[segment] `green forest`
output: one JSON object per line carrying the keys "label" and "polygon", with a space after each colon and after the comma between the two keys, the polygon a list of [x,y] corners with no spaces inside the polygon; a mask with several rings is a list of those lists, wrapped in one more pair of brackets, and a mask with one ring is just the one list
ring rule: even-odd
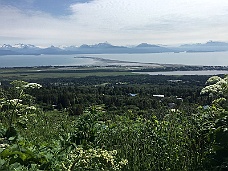
{"label": "green forest", "polygon": [[156,76],[131,74],[133,75],[106,75],[77,77],[35,78],[37,79],[28,78],[23,80],[1,79],[0,89],[0,170],[5,171],[82,171],[86,170],[97,171],[112,171],[116,170],[131,171],[227,171],[228,169],[228,76],[173,76],[158,75]]}

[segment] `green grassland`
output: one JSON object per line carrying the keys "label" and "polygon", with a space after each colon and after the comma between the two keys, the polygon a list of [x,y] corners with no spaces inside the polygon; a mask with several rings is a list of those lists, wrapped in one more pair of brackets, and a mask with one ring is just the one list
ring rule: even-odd
{"label": "green grassland", "polygon": [[136,75],[131,72],[131,71],[124,67],[106,68],[89,67],[71,68],[57,68],[49,67],[51,68],[43,67],[45,68],[40,67],[38,68],[1,68],[0,71],[0,79],[7,80],[28,80],[32,79],[32,80],[48,78],[78,78],[90,76],[111,76],[130,75]]}
{"label": "green grassland", "polygon": [[160,65],[159,67],[151,65],[145,66],[140,64],[137,66],[123,66],[119,65],[113,66],[74,66],[76,67],[70,66],[50,66],[30,67],[26,67],[4,68],[0,68],[0,79],[5,81],[16,80],[33,80],[53,78],[81,78],[91,76],[97,76],[101,77],[106,76],[115,76],[134,75],[138,74],[134,72],[148,72],[171,71],[187,71],[210,70],[227,70],[227,67],[197,66],[172,65]]}

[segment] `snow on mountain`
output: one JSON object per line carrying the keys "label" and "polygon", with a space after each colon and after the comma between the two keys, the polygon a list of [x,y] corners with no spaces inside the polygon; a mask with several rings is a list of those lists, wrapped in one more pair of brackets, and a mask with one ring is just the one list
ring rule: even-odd
{"label": "snow on mountain", "polygon": [[34,45],[30,44],[26,44],[18,43],[20,44],[16,44],[12,46],[12,47],[20,49],[40,49]]}
{"label": "snow on mountain", "polygon": [[155,45],[146,43],[142,43],[136,46],[116,46],[111,44],[107,42],[90,45],[84,44],[78,47],[76,46],[52,46],[44,48],[44,47],[41,48],[31,44],[27,44],[19,43],[14,45],[6,44],[0,45],[0,55],[8,55],[13,54],[24,55],[28,55],[51,54],[90,54],[119,53],[151,53],[174,52],[181,52],[185,51],[190,52],[209,52],[228,51],[228,43],[223,42],[209,41],[210,42],[202,43],[190,44],[186,44],[176,47],[165,47],[162,45]]}
{"label": "snow on mountain", "polygon": [[72,45],[70,46],[59,46],[60,49],[68,51],[69,50],[70,51],[77,50],[79,48],[76,46]]}
{"label": "snow on mountain", "polygon": [[0,48],[1,49],[5,50],[9,50],[13,48],[11,45],[7,44],[3,44]]}

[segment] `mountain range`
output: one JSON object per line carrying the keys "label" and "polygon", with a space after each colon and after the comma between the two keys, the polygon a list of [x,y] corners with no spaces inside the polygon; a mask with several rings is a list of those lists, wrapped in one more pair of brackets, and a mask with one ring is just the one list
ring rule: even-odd
{"label": "mountain range", "polygon": [[156,45],[144,43],[138,44],[140,45],[130,47],[124,46],[118,46],[112,45],[106,42],[104,43],[99,43],[94,45],[90,45],[84,44],[78,47],[76,46],[68,46],[58,47],[52,46],[45,48],[41,48],[34,45],[28,44],[17,44],[13,45],[5,44],[1,46],[0,47],[0,55],[30,55],[53,54],[103,54],[110,53],[108,54],[129,53],[154,53],[175,52],[175,53],[182,52],[209,52],[228,51],[228,43],[224,42],[220,42],[210,41],[209,42],[203,43],[189,44],[185,44],[175,47],[171,47],[160,45]]}

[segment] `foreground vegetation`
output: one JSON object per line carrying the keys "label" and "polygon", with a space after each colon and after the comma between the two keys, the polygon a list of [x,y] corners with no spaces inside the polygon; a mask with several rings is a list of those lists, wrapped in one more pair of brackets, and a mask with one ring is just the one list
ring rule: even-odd
{"label": "foreground vegetation", "polygon": [[[118,170],[135,171],[142,170],[161,171],[166,170],[177,171],[184,170],[188,171],[227,170],[228,166],[228,113],[227,108],[228,86],[228,78],[213,77],[209,79],[202,76],[173,77],[159,76],[155,77],[147,76],[113,76],[111,77],[90,77],[78,79],[67,79],[39,80],[40,84],[21,81],[15,81],[10,84],[4,81],[1,89],[0,100],[0,170],[72,170]],[[152,96],[164,94],[164,98]]]}

